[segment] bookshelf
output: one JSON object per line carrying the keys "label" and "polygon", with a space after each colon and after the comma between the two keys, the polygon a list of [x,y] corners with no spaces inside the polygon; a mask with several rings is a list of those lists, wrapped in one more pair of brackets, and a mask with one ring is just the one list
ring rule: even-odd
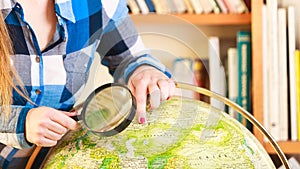
{"label": "bookshelf", "polygon": [[[199,27],[206,29],[210,29],[207,34],[208,37],[212,35],[227,39],[236,39],[236,31],[243,29],[247,29],[251,30],[252,38],[252,111],[255,118],[262,124],[263,124],[263,82],[262,71],[263,73],[262,64],[262,13],[261,8],[264,2],[263,0],[252,0],[251,3],[252,7],[250,8],[252,9],[251,13],[239,14],[172,14],[172,15],[191,23]],[[166,21],[163,15],[158,16],[155,14],[150,14],[144,15],[132,15],[131,17],[135,23],[168,24],[172,24],[173,21],[171,20]],[[285,154],[299,154],[300,150],[300,141],[281,141],[277,142]],[[256,137],[270,154],[274,154],[275,152],[272,146],[268,143],[264,142],[264,138],[258,129],[254,128],[254,134]]]}
{"label": "bookshelf", "polygon": [[[261,40],[262,34],[262,13],[261,8],[263,4],[263,0],[258,0],[256,1],[252,1],[252,14],[251,19],[252,27],[251,25],[252,37],[252,74],[253,72],[252,79],[252,93],[253,105],[252,105],[254,117],[261,123],[263,123],[263,82],[262,71],[263,73],[262,67],[263,63],[262,62],[262,38]],[[281,141],[277,142],[285,154],[299,154],[300,150],[300,142],[296,141]],[[275,152],[270,144],[263,141],[263,136],[256,128],[253,133],[263,145],[270,154],[275,153]]]}

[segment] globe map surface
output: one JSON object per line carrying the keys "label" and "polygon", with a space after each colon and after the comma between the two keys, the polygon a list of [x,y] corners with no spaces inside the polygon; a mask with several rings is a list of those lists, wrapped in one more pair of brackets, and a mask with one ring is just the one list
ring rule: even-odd
{"label": "globe map surface", "polygon": [[134,122],[126,129],[119,134],[111,137],[104,137],[93,134],[82,127],[79,130],[70,132],[64,136],[57,146],[52,149],[47,159],[44,163],[43,168],[49,169],[58,168],[68,168],[72,169],[81,168],[89,168],[87,169],[100,168],[114,169],[116,168],[135,169],[152,168],[150,169],[176,168],[189,169],[193,168],[197,169],[202,168],[212,169],[219,168],[239,168],[252,169],[250,168],[264,169],[275,168],[274,164],[266,152],[261,145],[251,133],[237,121],[225,113],[218,110],[206,103],[196,100],[178,97],[174,97],[169,100],[161,104],[159,108],[148,113],[148,123],[142,125]]}

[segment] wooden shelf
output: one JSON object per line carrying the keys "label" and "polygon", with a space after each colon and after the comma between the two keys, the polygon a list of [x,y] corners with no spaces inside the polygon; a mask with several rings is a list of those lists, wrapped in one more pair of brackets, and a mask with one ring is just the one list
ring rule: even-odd
{"label": "wooden shelf", "polygon": [[246,25],[251,24],[251,14],[249,13],[245,13],[247,14],[203,14],[199,15],[195,14],[174,14],[174,16],[177,16],[190,22],[197,25]]}
{"label": "wooden shelf", "polygon": [[[141,20],[145,23],[150,22],[150,24],[154,20],[156,21],[154,22],[159,22],[163,23],[165,22],[165,18],[169,18],[167,24],[172,24],[172,22],[176,23],[170,18],[173,17],[177,17],[181,19],[191,23],[195,25],[246,25],[250,25],[251,23],[251,15],[250,13],[246,13],[244,14],[164,14],[153,14],[141,15],[143,14],[137,15],[130,15],[136,20]],[[159,15],[161,17],[156,17]]]}
{"label": "wooden shelf", "polygon": [[[278,143],[278,144],[282,150],[285,154],[299,154],[300,150],[300,142],[286,141],[281,141],[279,142]],[[272,144],[266,143],[265,142],[265,146],[264,146],[268,153],[273,154],[275,154],[276,153],[272,146],[270,145]]]}

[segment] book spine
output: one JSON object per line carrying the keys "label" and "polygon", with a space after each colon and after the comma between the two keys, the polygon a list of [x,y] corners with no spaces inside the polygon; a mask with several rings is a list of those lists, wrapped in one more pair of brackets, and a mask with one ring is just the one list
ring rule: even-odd
{"label": "book spine", "polygon": [[294,71],[295,73],[294,57],[294,53],[296,49],[296,41],[295,36],[296,38],[295,31],[295,9],[293,6],[289,6],[288,9],[288,44],[289,68],[289,84],[290,104],[290,113],[291,133],[291,139],[292,141],[296,141],[298,140],[297,133],[298,133],[297,128],[297,115],[296,96],[296,77]]}
{"label": "book spine", "polygon": [[213,8],[213,12],[216,14],[218,14],[222,11],[221,10],[217,2],[215,1],[217,0],[209,0],[210,3]]}
{"label": "book spine", "polygon": [[[194,70],[195,84],[200,87],[207,89],[209,89],[209,78],[207,68],[208,60],[204,59],[203,59],[198,58],[194,60],[194,65],[193,63]],[[207,103],[210,103],[210,99],[209,97],[199,93],[195,92],[195,99],[197,99],[203,101]]]}
{"label": "book spine", "polygon": [[296,50],[294,56],[295,63],[294,61],[295,69],[296,85],[296,97],[297,113],[297,118],[298,124],[297,122],[298,136],[296,137],[300,138],[300,122],[299,124],[300,118],[300,50]]}
{"label": "book spine", "polygon": [[156,12],[155,9],[154,5],[152,1],[153,0],[145,0],[147,7],[148,5],[149,12]]}
{"label": "book spine", "polygon": [[167,4],[167,6],[170,12],[172,13],[176,13],[177,11],[177,7],[176,9],[175,2],[172,0],[166,0]]}
{"label": "book spine", "polygon": [[152,0],[154,6],[157,14],[167,14],[168,12],[166,5],[166,2],[162,0]]}
{"label": "book spine", "polygon": [[139,14],[140,12],[139,6],[138,6],[136,1],[134,0],[127,0],[127,4],[131,12],[131,14]]}
{"label": "book spine", "polygon": [[190,13],[194,13],[194,10],[190,0],[184,0],[185,6],[186,4],[187,12]]}
{"label": "book spine", "polygon": [[[238,59],[238,96],[237,100],[238,104],[250,113],[251,113],[251,36],[250,32],[246,31],[239,31],[237,34],[237,39]],[[240,115],[239,114],[238,119],[238,120],[250,130],[252,130],[251,123],[244,118]]]}
{"label": "book spine", "polygon": [[228,13],[228,10],[223,0],[216,0],[218,5],[219,5],[220,8],[222,13]]}
{"label": "book spine", "polygon": [[268,78],[269,84],[270,84],[268,88],[268,98],[270,102],[269,107],[269,113],[268,111],[269,117],[269,129],[270,133],[274,138],[275,140],[279,140],[279,134],[280,132],[279,125],[279,72],[278,67],[279,69],[278,45],[278,26],[277,28],[278,22],[278,5],[277,0],[267,0],[267,6],[268,28],[268,59],[269,63]]}
{"label": "book spine", "polygon": [[287,32],[286,23],[287,25],[286,16],[286,9],[284,8],[279,8],[278,11],[278,46],[281,46],[278,48],[279,66],[279,104],[279,135],[279,140],[283,141],[287,141],[288,139],[288,87],[288,81],[287,76],[288,78],[287,65]]}
{"label": "book spine", "polygon": [[[189,84],[196,85],[194,76],[193,67],[193,60],[190,58],[177,58],[173,60],[172,67],[173,78],[177,80],[175,81],[182,82]],[[181,96],[189,98],[194,98],[195,96],[195,92],[187,90],[176,89],[175,92],[175,94]]]}
{"label": "book spine", "polygon": [[142,14],[148,14],[149,12],[148,6],[146,4],[145,0],[136,0],[137,3],[139,7]]}
{"label": "book spine", "polygon": [[200,3],[200,0],[190,0],[192,6],[196,14],[200,14],[203,13],[203,8]]}
{"label": "book spine", "polygon": [[205,14],[210,13],[213,11],[213,7],[211,3],[210,4],[210,0],[199,0],[202,7],[204,11],[204,13],[207,13]]}
{"label": "book spine", "polygon": [[243,0],[229,0],[233,2],[234,5],[234,9],[235,8],[237,13],[242,14],[240,13],[248,12],[247,6],[245,4]]}
{"label": "book spine", "polygon": [[179,13],[183,13],[187,11],[187,8],[184,2],[184,0],[174,0],[174,3],[176,8],[176,12]]}
{"label": "book spine", "polygon": [[229,13],[237,13],[237,10],[236,10],[234,5],[232,1],[230,0],[223,0],[223,1],[225,5],[229,11]]}
{"label": "book spine", "polygon": [[[230,100],[236,103],[237,103],[238,89],[238,61],[237,48],[229,48],[227,52],[228,58],[228,96]],[[229,108],[228,112],[229,114],[230,115],[236,119],[237,119],[238,115],[236,111],[232,108]]]}
{"label": "book spine", "polygon": [[[223,96],[226,96],[227,91],[226,90],[226,77],[224,67],[220,59],[220,45],[219,38],[214,36],[211,37],[209,37],[209,63],[209,71],[210,85],[210,89],[213,93],[214,92]],[[212,106],[217,108],[222,111],[225,111],[225,104],[213,98],[211,98],[211,102],[210,102]]]}
{"label": "book spine", "polygon": [[251,11],[251,0],[244,0],[244,2],[249,12]]}

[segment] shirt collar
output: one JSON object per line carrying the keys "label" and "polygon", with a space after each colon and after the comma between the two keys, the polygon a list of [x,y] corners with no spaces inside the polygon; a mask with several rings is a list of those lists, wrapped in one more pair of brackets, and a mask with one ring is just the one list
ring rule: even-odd
{"label": "shirt collar", "polygon": [[3,0],[1,1],[0,2],[0,9],[3,15],[4,20],[12,10],[12,9],[16,4],[17,3],[16,0]]}
{"label": "shirt collar", "polygon": [[[63,18],[72,21],[74,24],[76,21],[74,13],[72,6],[72,0],[55,0],[55,10],[58,15]],[[0,3],[0,9],[2,12],[4,19],[5,19],[12,10],[16,4],[17,2],[17,0],[1,0]]]}
{"label": "shirt collar", "polygon": [[55,0],[55,9],[57,14],[61,17],[71,21],[74,23],[76,22],[75,16],[74,13],[72,6],[72,0]]}

